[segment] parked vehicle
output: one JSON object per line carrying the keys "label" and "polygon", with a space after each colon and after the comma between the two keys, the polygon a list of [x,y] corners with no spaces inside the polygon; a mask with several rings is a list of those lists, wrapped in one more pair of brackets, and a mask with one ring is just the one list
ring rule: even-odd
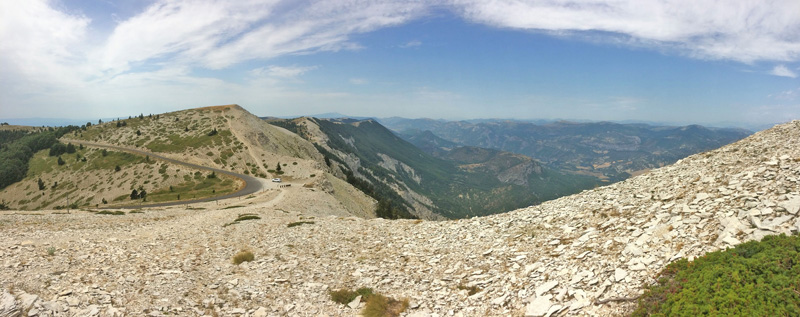
{"label": "parked vehicle", "polygon": [[273,177],[272,182],[279,183],[281,183],[282,179],[281,181],[281,178],[274,178]]}

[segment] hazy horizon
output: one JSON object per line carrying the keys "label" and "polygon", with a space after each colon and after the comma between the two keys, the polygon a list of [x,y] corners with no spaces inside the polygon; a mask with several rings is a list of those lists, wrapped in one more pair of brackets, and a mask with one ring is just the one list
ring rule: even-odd
{"label": "hazy horizon", "polygon": [[337,112],[353,116],[423,118],[454,120],[494,118],[665,123],[675,125],[737,126],[753,129],[800,118],[800,2],[788,0],[767,3],[733,2],[590,1],[581,3],[544,1],[261,1],[235,2],[162,0],[124,1],[35,0],[0,4],[0,121],[40,117],[92,122],[124,115],[164,113],[189,108],[235,103],[260,116],[282,117]]}

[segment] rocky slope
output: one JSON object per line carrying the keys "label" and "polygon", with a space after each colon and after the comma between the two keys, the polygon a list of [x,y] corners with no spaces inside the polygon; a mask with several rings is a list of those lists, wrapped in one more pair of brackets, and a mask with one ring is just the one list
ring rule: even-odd
{"label": "rocky slope", "polygon": [[[720,149],[691,156],[674,164],[622,182],[504,214],[453,221],[393,221],[324,215],[324,210],[306,210],[307,206],[288,199],[299,192],[313,189],[295,187],[276,189],[249,200],[206,204],[200,210],[177,208],[146,210],[141,214],[109,216],[80,212],[75,214],[0,212],[0,281],[8,292],[0,297],[1,308],[17,308],[32,316],[72,315],[91,316],[229,315],[234,316],[356,316],[360,304],[340,305],[328,300],[328,290],[366,286],[390,297],[410,299],[407,316],[486,316],[619,315],[631,309],[632,302],[605,300],[638,296],[644,286],[671,261],[681,257],[692,257],[771,234],[800,231],[800,146],[800,121],[794,121],[759,133]],[[253,251],[256,260],[236,266],[229,259],[242,248]],[[259,219],[223,226],[245,212],[260,215]],[[286,224],[299,221],[314,222],[291,227]]]}

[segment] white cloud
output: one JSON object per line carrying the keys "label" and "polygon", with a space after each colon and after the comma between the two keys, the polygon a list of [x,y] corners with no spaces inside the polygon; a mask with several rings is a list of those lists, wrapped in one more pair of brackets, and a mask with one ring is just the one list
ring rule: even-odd
{"label": "white cloud", "polygon": [[264,76],[282,78],[295,78],[307,72],[319,68],[316,66],[279,66],[271,65],[273,66],[257,68],[250,71],[250,74],[256,76]]}
{"label": "white cloud", "polygon": [[36,1],[0,1],[0,69],[3,73],[3,83],[18,85],[33,81],[49,85],[69,85],[77,72],[84,70],[72,67],[85,62],[83,54],[85,35],[90,21],[87,17],[71,15],[53,9],[46,2]]}
{"label": "white cloud", "polygon": [[771,74],[777,76],[793,78],[797,78],[797,74],[793,71],[789,69],[786,66],[782,65],[778,65],[774,67],[770,73]]}
{"label": "white cloud", "polygon": [[363,85],[368,83],[369,82],[365,79],[361,78],[352,78],[348,81],[352,84],[357,85]]}
{"label": "white cloud", "polygon": [[617,42],[622,44],[676,50],[694,58],[708,59],[731,60],[749,63],[761,60],[794,61],[800,58],[800,2],[793,0],[779,0],[766,3],[758,1],[706,1],[684,0],[667,1],[659,0],[607,0],[561,1],[539,0],[525,1],[505,0],[487,1],[451,0],[459,14],[469,20],[498,27],[549,32],[561,35],[581,35],[585,32],[595,31],[587,35],[605,41]]}
{"label": "white cloud", "polygon": [[412,40],[400,46],[402,48],[406,48],[417,47],[422,45],[422,42],[417,40]]}

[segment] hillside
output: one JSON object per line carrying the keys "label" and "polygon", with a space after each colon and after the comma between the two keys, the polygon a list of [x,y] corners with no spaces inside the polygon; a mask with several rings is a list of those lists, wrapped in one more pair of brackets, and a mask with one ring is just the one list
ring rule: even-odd
{"label": "hillside", "polygon": [[315,144],[326,157],[328,163],[336,174],[368,192],[376,193],[376,199],[382,200],[378,207],[388,205],[389,213],[403,214],[407,212],[424,219],[459,218],[503,212],[570,194],[595,185],[590,178],[562,174],[541,167],[531,159],[508,153],[501,155],[492,151],[477,155],[480,149],[462,149],[452,153],[453,159],[446,160],[434,157],[403,140],[375,121],[370,120],[300,118],[292,120],[269,120],[270,123],[292,130]]}
{"label": "hillside", "polygon": [[[396,131],[415,144],[431,139],[431,135],[453,144],[489,148],[521,154],[531,157],[555,169],[594,176],[606,181],[618,181],[646,170],[667,165],[689,155],[717,148],[748,136],[751,132],[738,129],[707,128],[695,125],[680,127],[653,126],[642,124],[619,124],[606,122],[586,123],[559,122],[540,124],[517,121],[487,120],[476,122],[417,119],[388,118],[379,120],[389,128]],[[425,148],[430,154],[436,148],[426,144]]]}
{"label": "hillside", "polygon": [[[777,233],[790,233],[800,231],[800,149],[794,141],[800,138],[800,120],[760,132],[723,148],[687,157],[675,164],[614,184],[504,214],[453,221],[428,221],[343,218],[300,208],[279,207],[293,192],[252,199],[250,204],[238,207],[232,202],[198,204],[190,210],[180,207],[145,209],[143,213],[108,216],[79,211],[72,213],[0,211],[0,237],[9,247],[0,250],[5,270],[0,270],[0,279],[10,292],[2,296],[18,307],[46,315],[60,310],[69,314],[184,315],[308,315],[351,316],[358,313],[365,303],[338,304],[330,300],[329,290],[369,287],[386,296],[409,299],[408,316],[452,315],[473,316],[542,316],[550,314],[616,316],[631,311],[633,302],[613,299],[635,297],[669,263],[683,257],[693,259],[705,253]],[[251,250],[255,260],[235,266],[230,258],[242,249]],[[235,222],[238,215],[254,214],[261,218]]]}
{"label": "hillside", "polygon": [[[207,197],[216,197],[235,192],[244,185],[241,178],[251,176],[259,177],[265,189],[280,188],[267,178],[282,178],[284,183],[303,186],[320,192],[322,196],[315,198],[321,206],[333,206],[331,213],[374,217],[375,201],[348,184],[328,175],[321,156],[312,144],[283,129],[267,124],[237,105],[191,109],[162,114],[137,116],[93,125],[89,123],[61,137],[62,147],[73,141],[72,151],[52,156],[52,150],[42,150],[34,155],[24,179],[0,191],[7,206],[15,209],[70,208],[106,207],[118,205],[138,205],[159,202],[184,201]],[[236,177],[158,159],[157,155],[182,162],[246,175]],[[132,199],[132,190],[147,192],[147,198]],[[132,150],[100,148],[105,145],[121,147]],[[82,144],[78,150],[77,142],[90,142],[85,149]],[[324,203],[317,200],[324,196]]]}

